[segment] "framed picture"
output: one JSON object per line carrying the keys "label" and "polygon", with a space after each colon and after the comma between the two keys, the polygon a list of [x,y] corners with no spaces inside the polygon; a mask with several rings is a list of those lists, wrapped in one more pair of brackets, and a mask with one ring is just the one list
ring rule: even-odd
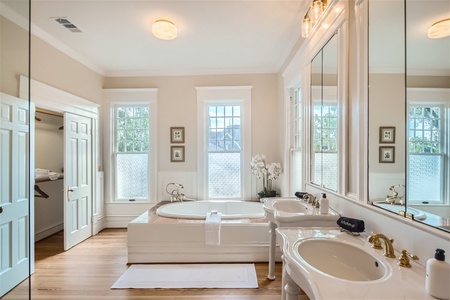
{"label": "framed picture", "polygon": [[184,127],[170,127],[171,144],[172,143],[184,143],[185,141]]}
{"label": "framed picture", "polygon": [[380,146],[379,149],[379,163],[395,163],[395,147],[393,146]]}
{"label": "framed picture", "polygon": [[171,146],[171,162],[184,162],[185,160],[185,146]]}
{"label": "framed picture", "polygon": [[380,143],[395,143],[395,127],[380,127],[379,140]]}

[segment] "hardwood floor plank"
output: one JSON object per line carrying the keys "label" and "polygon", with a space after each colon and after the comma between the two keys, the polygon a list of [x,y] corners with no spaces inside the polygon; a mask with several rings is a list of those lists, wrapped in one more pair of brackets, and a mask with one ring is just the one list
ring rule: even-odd
{"label": "hardwood floor plank", "polygon": [[[107,229],[94,236],[67,251],[63,251],[63,233],[61,232],[36,243],[35,273],[31,277],[32,299],[87,300],[135,299],[188,300],[279,300],[281,293],[281,264],[276,264],[276,281],[270,281],[266,279],[268,263],[255,263],[259,288],[255,289],[119,289],[111,290],[110,288],[114,283],[128,267],[127,262],[126,229]],[[1,299],[8,300],[28,299],[28,283],[24,282]]]}

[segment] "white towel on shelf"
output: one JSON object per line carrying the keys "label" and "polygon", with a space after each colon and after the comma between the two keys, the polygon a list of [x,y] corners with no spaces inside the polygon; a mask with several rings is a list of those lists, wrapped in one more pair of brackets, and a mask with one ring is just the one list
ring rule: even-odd
{"label": "white towel on shelf", "polygon": [[211,211],[211,212],[207,214],[205,222],[205,241],[206,245],[220,245],[220,238],[221,220],[221,216],[222,214],[216,211]]}

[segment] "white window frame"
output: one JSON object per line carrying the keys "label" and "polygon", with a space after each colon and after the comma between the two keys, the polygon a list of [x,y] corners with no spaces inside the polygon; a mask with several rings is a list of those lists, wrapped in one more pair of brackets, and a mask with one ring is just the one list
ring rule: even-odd
{"label": "white window frame", "polygon": [[250,166],[251,156],[251,92],[252,86],[226,86],[222,87],[196,87],[197,93],[197,174],[198,182],[197,180],[198,195],[199,199],[208,199],[207,189],[208,185],[208,147],[208,123],[206,122],[208,115],[208,105],[241,105],[242,108],[241,113],[242,118],[241,121],[241,145],[242,149],[241,172],[241,200],[251,200],[251,193],[252,189],[251,182],[251,170]]}
{"label": "white window frame", "polygon": [[[291,133],[289,138],[290,142],[290,178],[290,185],[289,183],[290,191],[289,195],[293,195],[297,191],[303,190],[304,184],[304,176],[303,157],[304,133],[304,114],[303,107],[304,109],[302,89],[300,86],[293,89],[291,89],[292,95],[292,99],[290,102],[290,133]],[[301,170],[296,170],[294,167],[294,156],[295,154],[299,155],[302,166]],[[294,183],[295,175],[300,179],[300,183]],[[300,190],[298,190],[298,186],[300,186]]]}
{"label": "white window frame", "polygon": [[[450,204],[449,200],[450,190],[450,139],[448,134],[450,129],[450,108],[448,101],[450,94],[450,89],[444,88],[407,88],[407,97],[408,101],[407,110],[407,116],[409,116],[409,110],[410,106],[440,106],[443,110],[442,114],[441,147],[443,155],[443,168],[442,172],[443,180],[442,178],[443,187],[442,196],[443,200],[438,202],[434,201],[428,204],[424,204],[420,201],[407,200],[409,204],[418,205],[446,205]],[[409,161],[409,142],[407,139],[406,144],[407,158]]]}
{"label": "white window frame", "polygon": [[[109,183],[106,187],[105,195],[106,197],[106,202],[121,203],[142,203],[144,202],[157,203],[157,111],[157,95],[158,89],[149,88],[151,89],[103,89],[103,99],[105,104],[105,126],[104,130],[105,138],[105,170],[107,177],[104,181]],[[150,118],[149,140],[150,148],[148,156],[148,198],[144,199],[137,199],[131,202],[130,199],[116,199],[116,176],[115,172],[116,168],[115,164],[116,162],[115,157],[116,153],[115,149],[116,119],[115,117],[116,107],[122,107],[124,106],[147,106],[150,110],[149,118]]]}

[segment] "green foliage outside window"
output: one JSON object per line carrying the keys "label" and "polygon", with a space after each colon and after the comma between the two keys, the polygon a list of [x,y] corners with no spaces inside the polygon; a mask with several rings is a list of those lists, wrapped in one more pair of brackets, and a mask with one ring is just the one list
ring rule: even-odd
{"label": "green foliage outside window", "polygon": [[338,124],[338,111],[337,106],[328,106],[325,105],[321,106],[314,106],[314,126],[313,130],[314,142],[314,152],[337,152]]}
{"label": "green foliage outside window", "polygon": [[118,107],[116,111],[116,117],[117,127],[116,146],[118,152],[145,152],[149,151],[149,127],[150,129],[149,111],[149,107]]}
{"label": "green foliage outside window", "polygon": [[441,153],[441,142],[440,138],[441,132],[440,126],[441,120],[441,107],[417,106],[411,106],[409,110],[409,134],[408,138],[409,144],[409,153]]}

